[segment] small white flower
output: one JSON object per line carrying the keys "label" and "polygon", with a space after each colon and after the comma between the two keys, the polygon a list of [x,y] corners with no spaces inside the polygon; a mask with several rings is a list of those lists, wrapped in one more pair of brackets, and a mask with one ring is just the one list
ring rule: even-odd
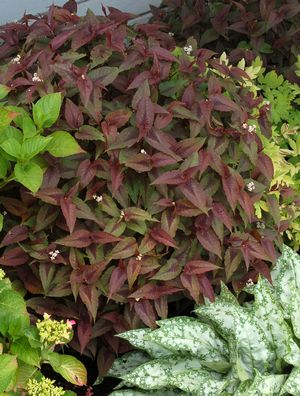
{"label": "small white flower", "polygon": [[247,183],[246,186],[247,190],[250,192],[254,191],[255,190],[255,186],[254,182],[250,181],[252,182]]}
{"label": "small white flower", "polygon": [[81,77],[84,81],[86,78],[84,74],[82,74]]}
{"label": "small white flower", "polygon": [[7,215],[7,211],[4,210],[3,212],[3,216]]}
{"label": "small white flower", "polygon": [[253,280],[250,278],[249,278],[246,283],[246,286],[250,286],[254,285]]}
{"label": "small white flower", "polygon": [[34,73],[33,78],[32,76],[32,81],[35,82],[42,82],[43,80],[39,77],[37,73]]}
{"label": "small white flower", "polygon": [[55,250],[55,253],[58,254],[61,252],[59,250]]}
{"label": "small white flower", "polygon": [[125,215],[125,212],[122,210],[121,209],[120,215],[120,219],[123,219]]}
{"label": "small white flower", "polygon": [[257,229],[265,229],[266,228],[265,223],[261,221],[257,221],[256,224]]}
{"label": "small white flower", "polygon": [[264,101],[265,105],[269,106],[270,105],[270,101],[265,101],[265,103]]}
{"label": "small white flower", "polygon": [[140,153],[143,154],[147,155],[147,154],[146,150],[142,149],[141,148]]}
{"label": "small white flower", "polygon": [[138,254],[140,255],[136,256],[136,260],[139,261],[141,261],[143,256],[142,254]]}
{"label": "small white flower", "polygon": [[94,201],[95,199],[97,203],[98,203],[102,202],[103,198],[102,195],[98,195],[94,194],[93,197]]}
{"label": "small white flower", "polygon": [[135,298],[135,302],[136,300],[137,302],[141,299],[139,298]]}
{"label": "small white flower", "polygon": [[176,205],[175,201],[172,201],[172,205],[175,206]]}
{"label": "small white flower", "polygon": [[248,127],[248,131],[251,133],[256,132],[256,125],[251,125]]}
{"label": "small white flower", "polygon": [[248,124],[247,123],[243,123],[242,125],[243,129],[248,129]]}
{"label": "small white flower", "polygon": [[18,54],[16,57],[11,59],[11,63],[14,64],[20,64],[21,56]]}
{"label": "small white flower", "polygon": [[172,32],[168,32],[168,33],[170,37],[174,37],[174,33]]}
{"label": "small white flower", "polygon": [[189,46],[184,46],[183,50],[184,48],[184,51],[188,54],[186,55],[190,55],[192,53],[193,49],[191,45],[187,45]]}

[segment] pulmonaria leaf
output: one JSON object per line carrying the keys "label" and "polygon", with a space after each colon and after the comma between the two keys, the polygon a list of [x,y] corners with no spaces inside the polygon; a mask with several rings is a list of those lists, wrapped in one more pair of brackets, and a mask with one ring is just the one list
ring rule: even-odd
{"label": "pulmonaria leaf", "polygon": [[235,392],[235,396],[278,396],[286,393],[282,393],[284,388],[282,388],[287,376],[285,375],[270,375],[262,376],[258,371],[253,381],[247,381],[243,382]]}
{"label": "pulmonaria leaf", "polygon": [[199,395],[204,396],[213,396],[220,395],[225,388],[227,384],[227,379],[218,374],[217,373],[200,369],[191,369],[178,373],[177,373],[171,377],[170,382],[171,386],[175,386],[180,389],[187,392],[191,392],[191,394]]}
{"label": "pulmonaria leaf", "polygon": [[147,328],[141,329],[136,329],[125,332],[127,333],[118,334],[117,336],[128,341],[135,347],[143,350],[147,352],[151,357],[156,358],[170,356],[174,353],[172,351],[155,342],[148,340],[147,337],[152,331],[151,329]]}
{"label": "pulmonaria leaf", "polygon": [[147,353],[139,351],[133,351],[123,355],[120,358],[116,359],[108,372],[108,376],[120,378],[129,373],[140,365],[147,362],[151,359]]}
{"label": "pulmonaria leaf", "polygon": [[277,261],[276,265],[272,271],[272,279],[276,295],[283,308],[285,318],[291,320],[295,335],[300,339],[300,256],[290,248],[284,245],[282,250],[282,254]]}
{"label": "pulmonaria leaf", "polygon": [[174,354],[189,354],[193,356],[196,356],[205,362],[211,362],[226,361],[228,353],[228,349],[226,344],[214,331],[209,325],[205,324],[194,318],[181,316],[164,320],[158,321],[159,329],[153,331],[144,337],[146,339],[158,343],[173,351]]}
{"label": "pulmonaria leaf", "polygon": [[200,318],[211,323],[222,336],[228,341],[230,350],[234,351],[237,369],[242,380],[253,378],[255,368],[262,373],[272,370],[275,358],[275,353],[271,344],[260,325],[260,322],[250,310],[246,310],[238,305],[218,297],[214,303],[208,303],[202,306],[198,306],[195,311]]}
{"label": "pulmonaria leaf", "polygon": [[174,356],[170,356],[144,363],[129,374],[122,377],[126,384],[130,384],[132,386],[137,386],[142,389],[149,390],[161,389],[169,387],[172,387],[172,377],[182,372],[191,369],[200,369],[202,366],[200,360],[196,358]]}
{"label": "pulmonaria leaf", "polygon": [[175,389],[176,390],[161,389],[157,391],[141,391],[130,389],[131,390],[126,389],[128,390],[121,390],[115,391],[110,394],[110,396],[145,396],[149,395],[154,396],[190,396],[190,393],[182,392]]}
{"label": "pulmonaria leaf", "polygon": [[300,383],[300,369],[298,368],[294,368],[289,376],[286,381],[283,387],[282,388],[280,395],[290,394],[293,395],[297,396],[299,395]]}
{"label": "pulmonaria leaf", "polygon": [[259,278],[259,280],[255,287],[248,288],[255,295],[255,301],[252,307],[256,317],[260,320],[260,325],[264,330],[267,338],[271,341],[277,357],[276,362],[276,368],[279,372],[282,371],[283,361],[294,366],[300,366],[300,350],[298,346],[294,341],[292,331],[288,324],[285,320],[282,308],[277,300],[273,289],[266,279]]}

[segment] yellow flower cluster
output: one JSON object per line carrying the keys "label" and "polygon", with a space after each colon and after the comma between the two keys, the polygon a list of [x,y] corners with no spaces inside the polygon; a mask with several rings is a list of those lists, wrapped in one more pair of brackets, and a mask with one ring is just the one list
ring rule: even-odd
{"label": "yellow flower cluster", "polygon": [[55,381],[44,377],[39,381],[35,379],[29,379],[27,383],[27,386],[28,396],[64,396],[65,392],[62,387],[60,387],[54,386]]}
{"label": "yellow flower cluster", "polygon": [[67,343],[71,340],[73,335],[72,326],[69,320],[66,322],[62,321],[58,321],[51,319],[49,314],[44,313],[42,322],[41,320],[37,320],[36,326],[39,332],[40,337],[42,342],[49,344],[63,344]]}
{"label": "yellow flower cluster", "polygon": [[0,269],[0,280],[4,279],[6,275],[7,274],[3,271],[5,270]]}

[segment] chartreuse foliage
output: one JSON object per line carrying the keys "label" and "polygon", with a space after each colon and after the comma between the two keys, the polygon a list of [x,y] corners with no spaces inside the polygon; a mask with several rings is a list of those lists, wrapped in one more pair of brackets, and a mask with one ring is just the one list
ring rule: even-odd
{"label": "chartreuse foliage", "polygon": [[119,387],[124,386],[131,389],[114,391],[111,396],[167,395],[228,396],[263,396],[300,395],[300,351],[299,347],[300,333],[299,319],[300,315],[300,257],[291,248],[284,246],[282,256],[278,259],[276,267],[272,272],[273,286],[264,278],[259,278],[257,285],[249,282],[244,291],[254,295],[254,300],[241,306],[231,292],[223,285],[220,295],[213,304],[208,301],[194,310],[199,318],[187,317],[176,317],[159,321],[155,331],[144,329],[128,331],[119,336],[144,352],[134,351],[116,360],[108,374],[123,379]]}
{"label": "chartreuse foliage", "polygon": [[41,365],[45,363],[51,365],[54,371],[60,374],[68,381],[77,385],[84,385],[87,379],[87,375],[84,365],[74,357],[67,355],[62,355],[54,351],[56,344],[65,344],[70,341],[73,335],[71,322],[59,322],[50,319],[49,315],[45,314],[43,320],[38,322],[36,326],[30,325],[29,315],[26,309],[26,304],[20,293],[14,289],[14,285],[5,277],[5,273],[1,269],[0,278],[0,389],[0,395],[19,395],[21,391],[28,390],[28,395],[59,396],[73,395],[73,392],[64,391],[61,387],[55,387],[54,382],[43,377],[40,371]]}
{"label": "chartreuse foliage", "polygon": [[[18,107],[5,105],[5,102],[0,102],[0,186],[2,187],[12,180],[16,180],[31,191],[36,192],[41,186],[43,179],[43,175],[47,165],[40,155],[45,152],[48,152],[55,157],[63,157],[82,152],[82,150],[72,135],[64,131],[55,131],[54,133],[44,136],[45,129],[51,127],[57,120],[59,116],[62,102],[61,93],[53,93],[44,96],[33,105],[32,116],[22,108]],[[5,99],[10,90],[4,85],[0,85],[0,100]]]}

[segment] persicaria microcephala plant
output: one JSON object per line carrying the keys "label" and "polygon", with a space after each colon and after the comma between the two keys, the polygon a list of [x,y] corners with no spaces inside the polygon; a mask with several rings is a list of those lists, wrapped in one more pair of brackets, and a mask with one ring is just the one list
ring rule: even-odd
{"label": "persicaria microcephala plant", "polygon": [[[36,19],[25,15],[21,23],[8,24],[2,29],[3,45],[1,49],[1,83],[9,87],[8,104],[22,106],[28,110],[38,98],[53,92],[62,92],[63,109],[53,128],[72,133],[83,152],[64,158],[56,158],[48,153],[42,155],[47,167],[41,188],[35,195],[11,182],[0,197],[0,203],[10,216],[4,223],[5,234],[0,245],[5,249],[0,259],[10,276],[20,278],[33,297],[27,303],[40,314],[44,312],[77,320],[76,337],[70,344],[76,349],[98,360],[100,375],[107,370],[115,354],[127,351],[129,345],[112,335],[144,324],[154,328],[157,317],[167,318],[169,295],[174,301],[184,295],[200,303],[204,297],[214,300],[214,285],[232,281],[235,288],[261,273],[268,277],[270,266],[277,258],[274,242],[280,245],[280,224],[274,227],[273,212],[263,217],[265,228],[258,229],[254,205],[268,189],[273,175],[272,161],[263,153],[263,146],[255,131],[255,127],[267,136],[270,132],[269,113],[261,98],[248,90],[245,83],[249,77],[245,71],[216,59],[212,51],[197,47],[192,39],[185,44],[189,51],[177,47],[167,28],[159,24],[145,24],[131,27],[126,24],[132,16],[109,7],[109,15],[98,17],[89,11],[85,18],[76,17],[75,2],[69,1],[63,8],[51,7],[48,14]],[[52,126],[44,131],[45,136],[51,135]]]}

